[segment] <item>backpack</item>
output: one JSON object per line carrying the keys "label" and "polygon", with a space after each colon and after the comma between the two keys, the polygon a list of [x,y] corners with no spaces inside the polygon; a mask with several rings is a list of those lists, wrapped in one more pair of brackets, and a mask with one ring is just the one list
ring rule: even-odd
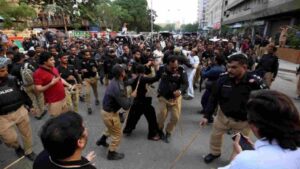
{"label": "backpack", "polygon": [[29,67],[29,63],[25,63],[21,68],[20,74],[21,74],[23,85],[26,86],[32,85],[34,83],[33,76],[33,72]]}

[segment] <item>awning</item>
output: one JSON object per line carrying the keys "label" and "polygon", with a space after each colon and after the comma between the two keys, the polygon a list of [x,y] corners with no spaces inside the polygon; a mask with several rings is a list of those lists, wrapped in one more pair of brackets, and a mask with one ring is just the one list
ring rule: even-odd
{"label": "awning", "polygon": [[230,27],[233,28],[241,28],[242,26],[243,25],[239,23],[235,23],[235,24]]}

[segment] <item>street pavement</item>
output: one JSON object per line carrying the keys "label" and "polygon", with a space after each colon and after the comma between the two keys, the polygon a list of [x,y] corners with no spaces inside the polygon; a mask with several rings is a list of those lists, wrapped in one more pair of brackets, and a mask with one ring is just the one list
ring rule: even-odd
{"label": "street pavement", "polygon": [[[121,145],[119,151],[125,153],[125,159],[118,161],[110,161],[106,160],[107,149],[95,145],[96,140],[101,136],[102,132],[105,128],[100,116],[100,112],[101,106],[93,106],[93,115],[88,115],[86,111],[86,107],[84,103],[80,103],[80,113],[83,117],[87,126],[89,134],[89,140],[87,145],[83,154],[85,155],[90,151],[95,151],[97,156],[95,162],[95,166],[99,169],[169,169],[174,164],[174,169],[213,169],[228,164],[232,149],[232,141],[229,135],[224,135],[224,143],[222,149],[222,156],[212,163],[207,165],[203,161],[203,156],[209,152],[209,139],[212,128],[211,125],[201,129],[198,124],[202,116],[196,112],[201,110],[200,99],[203,92],[195,91],[196,97],[192,100],[187,101],[183,99],[182,106],[182,116],[172,136],[171,143],[167,144],[161,141],[151,141],[147,140],[147,123],[144,117],[141,118],[135,130],[130,137],[123,136]],[[280,71],[271,88],[285,93],[291,97],[295,97],[297,79],[294,73],[286,71]],[[31,117],[31,122],[33,133],[34,152],[38,153],[43,149],[38,134],[41,127],[50,116],[46,116],[41,120],[37,120]],[[0,144],[0,168],[4,168],[13,162],[18,159],[13,149],[7,148],[4,144]],[[28,169],[32,168],[32,162],[24,158],[9,169]],[[192,139],[194,140],[184,155],[175,163],[173,162],[185,147],[190,144]],[[100,102],[102,99],[105,88],[99,84]],[[158,103],[156,97],[152,102],[156,110],[158,114],[157,107]],[[295,101],[297,108],[300,109],[300,102]],[[290,70],[289,63],[284,63]],[[155,89],[151,93],[155,97]]]}

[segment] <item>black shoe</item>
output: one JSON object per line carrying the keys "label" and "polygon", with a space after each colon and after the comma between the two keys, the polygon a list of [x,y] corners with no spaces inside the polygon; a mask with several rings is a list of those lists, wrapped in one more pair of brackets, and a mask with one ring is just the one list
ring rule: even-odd
{"label": "black shoe", "polygon": [[34,161],[36,159],[37,155],[33,152],[27,155],[25,155],[29,160]]}
{"label": "black shoe", "polygon": [[126,129],[126,126],[124,130],[123,129],[123,134],[127,135],[125,136],[130,136],[132,132],[132,130],[130,129]]}
{"label": "black shoe", "polygon": [[165,139],[164,138],[165,143],[170,143],[170,139],[171,135],[170,133],[166,132]]}
{"label": "black shoe", "polygon": [[98,141],[97,139],[96,145],[98,146],[109,147],[109,144],[105,141],[107,140],[107,136],[103,135]]}
{"label": "black shoe", "polygon": [[159,129],[158,134],[160,138],[160,139],[164,140],[165,139],[165,135],[163,131],[161,129],[160,131]]}
{"label": "black shoe", "polygon": [[124,114],[126,113],[122,112],[124,113],[119,113],[120,121],[122,123],[124,123],[125,119]]}
{"label": "black shoe", "polygon": [[99,100],[96,100],[95,103],[96,107],[97,106],[100,104]]}
{"label": "black shoe", "polygon": [[208,164],[209,163],[210,163],[216,159],[220,157],[220,155],[217,155],[209,154],[204,157],[204,162]]}
{"label": "black shoe", "polygon": [[122,153],[118,153],[114,151],[108,151],[107,159],[110,160],[119,160],[124,158],[126,156]]}
{"label": "black shoe", "polygon": [[92,109],[90,108],[88,108],[88,114],[91,115],[92,113]]}
{"label": "black shoe", "polygon": [[39,116],[35,116],[35,119],[40,120],[46,115],[47,111],[48,110],[44,110],[42,114]]}
{"label": "black shoe", "polygon": [[79,100],[82,102],[86,101],[85,100],[83,96],[79,96]]}
{"label": "black shoe", "polygon": [[208,124],[212,124],[214,122],[214,118],[212,117],[208,119]]}
{"label": "black shoe", "polygon": [[148,137],[148,140],[157,141],[161,140],[160,139],[159,135],[158,134],[152,137]]}
{"label": "black shoe", "polygon": [[22,157],[25,153],[23,148],[20,146],[19,147],[15,149],[15,153],[16,153],[18,157]]}

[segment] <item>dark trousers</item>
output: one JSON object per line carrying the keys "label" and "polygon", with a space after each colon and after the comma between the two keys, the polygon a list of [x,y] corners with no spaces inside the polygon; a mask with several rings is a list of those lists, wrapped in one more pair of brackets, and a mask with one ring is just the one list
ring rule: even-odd
{"label": "dark trousers", "polygon": [[137,123],[142,115],[144,114],[146,119],[148,123],[148,138],[152,138],[152,137],[156,136],[156,135],[158,131],[158,127],[155,110],[153,106],[148,102],[144,100],[138,100],[140,101],[135,101],[130,110],[127,121],[126,126],[124,130],[126,132],[130,132],[135,129]]}
{"label": "dark trousers", "polygon": [[206,110],[206,106],[207,106],[211,91],[207,89],[206,89],[203,95],[202,94],[201,103],[203,109],[201,110],[205,111]]}

